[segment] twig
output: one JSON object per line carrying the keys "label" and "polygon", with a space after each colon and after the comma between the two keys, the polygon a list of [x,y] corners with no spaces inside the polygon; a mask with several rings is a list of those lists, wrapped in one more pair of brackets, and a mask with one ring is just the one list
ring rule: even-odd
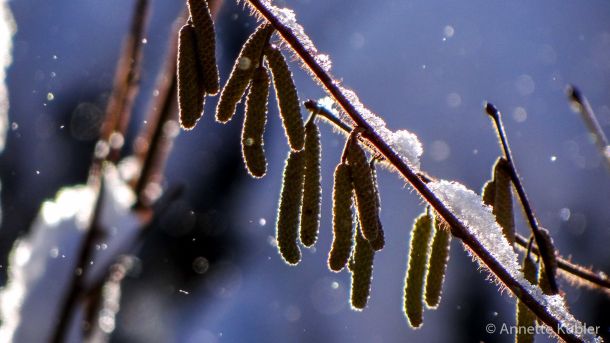
{"label": "twig", "polygon": [[[594,272],[586,267],[576,264],[558,256],[557,259],[558,268],[569,274],[586,281],[602,289],[606,292],[610,292],[610,279],[604,274]],[[516,243],[525,250],[528,244],[528,240],[517,233],[516,238]],[[531,252],[539,256],[539,252],[537,246],[532,246]]]}
{"label": "twig", "polygon": [[144,42],[145,29],[149,10],[149,0],[137,0],[134,9],[130,32],[123,45],[115,76],[113,89],[106,110],[106,118],[101,129],[100,144],[107,144],[107,155],[96,156],[96,159],[103,160],[107,158],[114,162],[118,161],[120,157],[120,151],[123,145],[124,136],[130,119],[133,105],[138,90],[140,76],[142,49]]}
{"label": "twig", "polygon": [[500,113],[494,105],[490,103],[485,103],[485,112],[493,119],[498,135],[499,135],[505,159],[508,161],[509,171],[513,185],[514,185],[528,221],[536,243],[539,248],[542,259],[546,272],[546,277],[549,284],[550,291],[554,294],[558,294],[558,288],[553,269],[550,255],[554,253],[548,245],[540,232],[539,226],[516,169],[502,122]]}
{"label": "twig", "polygon": [[74,274],[67,292],[66,291],[64,301],[58,316],[59,320],[53,334],[51,342],[56,343],[62,343],[66,341],[67,336],[72,318],[73,311],[81,295],[83,284],[88,268],[87,267],[91,259],[95,241],[101,232],[100,223],[100,218],[102,207],[104,200],[104,180],[102,176],[100,180],[98,195],[96,201],[94,210],[89,227],[81,244],[76,266],[74,270]]}
{"label": "twig", "polygon": [[494,258],[459,219],[445,206],[417,175],[396,153],[374,130],[343,92],[337,83],[324,68],[322,68],[299,39],[295,36],[290,28],[285,26],[270,10],[261,0],[247,0],[252,8],[256,11],[266,20],[274,26],[276,30],[309,70],[313,74],[345,112],[363,131],[362,136],[371,142],[380,154],[384,156],[388,162],[394,166],[412,186],[435,210],[451,227],[453,235],[461,239],[501,282],[533,312],[543,322],[555,331],[557,335],[568,342],[581,342],[576,335],[560,329],[562,323],[549,313],[545,307],[537,301],[535,297]]}
{"label": "twig", "polygon": [[602,130],[595,114],[589,102],[576,87],[572,85],[568,85],[566,89],[566,93],[571,103],[574,110],[580,113],[582,118],[591,134],[595,137],[595,143],[602,157],[605,161],[608,168],[610,168],[610,145],[606,136]]}
{"label": "twig", "polygon": [[[578,278],[580,278],[600,288],[604,288],[606,292],[610,292],[610,279],[602,274],[594,272],[587,268],[571,262],[559,256],[557,258],[558,268],[566,273]],[[328,109],[318,104],[318,102],[310,99],[304,103],[306,108],[311,111],[315,111],[317,115],[326,119],[347,134],[352,130],[351,127],[343,122]],[[526,250],[531,240],[525,238],[518,234],[516,236],[516,243],[524,250]],[[418,173],[419,178],[424,182],[427,183],[434,181],[432,176],[422,173]],[[531,251],[538,256],[539,256],[538,248],[533,245]]]}

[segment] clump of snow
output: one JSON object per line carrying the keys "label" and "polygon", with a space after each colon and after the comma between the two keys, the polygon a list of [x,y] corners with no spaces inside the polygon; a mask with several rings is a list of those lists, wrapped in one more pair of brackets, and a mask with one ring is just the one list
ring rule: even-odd
{"label": "clump of snow", "polygon": [[[80,244],[85,236],[94,211],[98,190],[91,186],[80,185],[61,189],[54,200],[44,202],[29,234],[17,241],[10,255],[8,272],[9,278],[7,285],[0,293],[0,313],[2,320],[0,335],[0,342],[40,342],[49,341],[58,317],[69,284],[74,274],[80,249]],[[130,209],[135,199],[133,192],[119,177],[115,167],[106,166],[104,172],[104,185],[99,226],[102,233],[98,241],[85,280],[86,287],[105,275],[105,268],[111,264],[116,256],[130,246],[128,242],[138,233],[142,223]],[[80,325],[85,310],[79,308],[73,321],[74,325],[70,329],[70,341],[82,341]]]}
{"label": "clump of snow", "polygon": [[6,77],[6,68],[11,64],[12,60],[11,54],[12,50],[12,37],[15,31],[15,26],[11,11],[5,1],[0,1],[0,152],[4,149],[6,132],[8,128],[8,110],[9,106],[7,89],[4,81]]}
{"label": "clump of snow", "polygon": [[288,8],[280,8],[275,6],[269,1],[261,0],[261,4],[275,16],[281,23],[285,27],[295,36],[296,36],[301,43],[326,72],[330,72],[332,66],[332,62],[328,55],[320,54],[315,46],[309,37],[305,32],[303,28],[297,21],[294,11]]}
{"label": "clump of snow", "polygon": [[565,332],[571,332],[585,342],[602,342],[601,338],[584,329],[586,327],[572,315],[566,307],[565,300],[561,295],[550,296],[543,294],[540,288],[528,282],[521,271],[517,255],[505,237],[492,212],[492,208],[484,204],[480,196],[460,183],[451,181],[441,180],[428,183],[428,187],[451,211],[467,228],[493,257],[541,304],[546,308],[547,312],[560,322]]}

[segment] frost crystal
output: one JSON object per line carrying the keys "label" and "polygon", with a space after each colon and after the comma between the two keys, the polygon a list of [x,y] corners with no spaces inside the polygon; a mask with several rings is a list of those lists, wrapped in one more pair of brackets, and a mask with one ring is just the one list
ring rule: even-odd
{"label": "frost crystal", "polygon": [[[42,342],[49,341],[59,315],[59,311],[75,269],[81,242],[84,237],[94,209],[97,196],[94,187],[82,185],[61,189],[55,199],[44,203],[28,235],[16,242],[10,255],[9,278],[7,285],[0,293],[0,313],[2,320],[0,331],[0,342]],[[98,243],[100,248],[95,250],[90,267],[84,280],[85,288],[103,276],[108,266],[130,244],[124,244],[134,238],[142,224],[130,209],[135,199],[133,192],[119,177],[116,169],[107,166],[104,173],[105,186],[99,226],[102,231],[102,238]],[[70,328],[69,341],[82,341],[80,326],[85,312],[79,307],[73,320],[74,325]]]}
{"label": "frost crystal", "polygon": [[564,298],[559,295],[550,296],[543,294],[539,287],[533,285],[526,280],[520,269],[517,255],[503,234],[493,215],[491,207],[484,205],[480,196],[460,183],[443,180],[429,183],[428,187],[456,216],[478,240],[484,247],[510,274],[516,280],[540,303],[546,307],[547,312],[560,322],[565,332],[571,332],[585,342],[602,342],[601,338],[597,337],[586,330],[585,325],[576,319],[567,309]]}
{"label": "frost crystal", "polygon": [[4,148],[6,132],[8,128],[8,107],[9,109],[7,89],[4,82],[6,75],[6,69],[10,64],[12,60],[11,56],[12,48],[12,37],[15,31],[15,26],[11,11],[5,1],[0,0],[0,153]]}

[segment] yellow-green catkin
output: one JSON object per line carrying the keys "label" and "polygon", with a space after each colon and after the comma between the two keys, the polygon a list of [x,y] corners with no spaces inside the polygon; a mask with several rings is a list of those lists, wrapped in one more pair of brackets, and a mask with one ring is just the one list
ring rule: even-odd
{"label": "yellow-green catkin", "polygon": [[553,294],[551,287],[550,287],[547,275],[547,269],[550,269],[550,271],[555,277],[557,268],[556,251],[551,237],[549,231],[543,228],[540,228],[540,233],[548,248],[550,253],[550,266],[546,266],[543,262],[540,263],[541,267],[539,268],[538,279],[538,283],[540,287],[544,294],[551,295]]}
{"label": "yellow-green catkin", "polygon": [[370,165],[368,162],[364,151],[355,138],[347,145],[347,160],[351,170],[357,207],[358,219],[361,226],[364,237],[371,242],[377,238],[379,230],[378,224],[379,222],[379,216],[376,198],[376,187]]}
{"label": "yellow-green catkin", "polygon": [[353,199],[353,191],[350,171],[350,167],[347,164],[341,163],[336,167],[334,175],[333,198],[333,240],[331,249],[328,260],[328,265],[330,270],[338,272],[346,265],[351,253],[353,242],[353,215],[352,211]]}
{"label": "yellow-green catkin", "polygon": [[435,216],[434,227],[434,231],[428,264],[425,286],[425,299],[426,305],[430,308],[437,308],[440,302],[443,282],[445,277],[447,265],[449,260],[449,255],[451,239],[451,234],[447,225],[440,217]]}
{"label": "yellow-green catkin", "polygon": [[282,257],[287,263],[292,265],[296,264],[300,261],[301,255],[297,242],[300,217],[300,212],[302,204],[303,192],[304,169],[305,163],[304,154],[301,150],[300,152],[290,152],[286,162],[284,171],[277,223],[277,228],[276,237],[278,248]]}
{"label": "yellow-green catkin", "polygon": [[385,237],[382,224],[380,219],[380,215],[381,207],[379,190],[377,182],[377,175],[375,166],[375,162],[374,160],[369,163],[372,175],[375,192],[375,197],[377,212],[377,218],[378,234],[376,238],[370,242],[372,248],[376,251],[382,250],[385,245]]}
{"label": "yellow-green catkin", "polygon": [[288,141],[290,146],[293,151],[298,151],[303,148],[305,135],[303,122],[300,110],[300,104],[295,84],[293,79],[292,74],[284,57],[280,50],[273,46],[269,46],[265,52],[268,64],[272,73],[274,86],[279,107],[280,114]]}
{"label": "yellow-green catkin", "polygon": [[214,26],[211,14],[208,5],[207,0],[188,0],[188,5],[191,18],[196,34],[196,45],[198,54],[199,63],[201,67],[202,77],[205,90],[209,94],[214,95],[218,93],[219,89],[219,75],[217,66],[215,53],[216,47]]}
{"label": "yellow-green catkin", "polygon": [[229,121],[235,113],[237,104],[241,99],[253,75],[254,71],[259,65],[263,49],[267,42],[273,29],[270,25],[263,24],[249,37],[239,54],[235,62],[230,76],[221,93],[216,112],[216,119],[218,122],[225,123]]}
{"label": "yellow-green catkin", "polygon": [[494,167],[494,181],[495,186],[494,197],[493,212],[498,223],[502,228],[505,236],[511,245],[514,245],[515,239],[515,229],[513,203],[512,190],[512,184],[509,169],[508,161],[503,158],[499,158]]}
{"label": "yellow-green catkin", "polygon": [[350,267],[352,278],[350,302],[353,309],[360,310],[364,309],[366,307],[370,293],[372,278],[374,258],[375,251],[370,245],[369,241],[363,237],[361,230],[358,229],[356,233],[356,242],[352,257],[353,261]]}
{"label": "yellow-green catkin", "polygon": [[178,93],[179,115],[180,123],[183,128],[189,130],[193,128],[202,115],[204,103],[204,97],[205,93],[199,69],[195,44],[195,32],[193,27],[188,23],[181,27],[179,34],[178,65],[177,71],[178,83]]}
{"label": "yellow-green catkin", "polygon": [[[516,321],[518,330],[515,336],[515,343],[530,343],[534,342],[534,333],[533,335],[535,325],[536,317],[521,301],[517,300]],[[530,256],[529,254],[526,254],[523,260],[522,270],[527,281],[535,285],[537,282],[536,277],[538,270],[536,263]],[[528,328],[532,327],[532,329]]]}
{"label": "yellow-green catkin", "polygon": [[410,248],[409,253],[404,295],[404,308],[409,324],[414,328],[420,327],[423,321],[424,289],[424,283],[426,270],[426,266],[428,259],[429,242],[431,237],[433,226],[431,214],[427,212],[418,217],[415,221],[411,233]]}
{"label": "yellow-green catkin", "polygon": [[310,120],[305,127],[305,166],[304,189],[300,236],[301,241],[305,246],[310,247],[316,242],[320,225],[321,187],[321,151],[320,132],[314,120]]}
{"label": "yellow-green catkin", "polygon": [[259,67],[255,71],[247,99],[244,123],[242,130],[242,155],[248,172],[254,177],[259,178],[265,176],[267,164],[265,156],[263,139],[267,114],[267,103],[269,92],[270,81],[268,73],[265,67]]}

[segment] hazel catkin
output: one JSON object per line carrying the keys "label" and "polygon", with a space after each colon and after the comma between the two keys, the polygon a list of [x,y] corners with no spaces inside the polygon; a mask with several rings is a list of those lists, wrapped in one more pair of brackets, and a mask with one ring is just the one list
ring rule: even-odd
{"label": "hazel catkin", "polygon": [[289,264],[294,265],[300,261],[301,255],[297,242],[301,207],[302,205],[304,169],[304,154],[301,150],[300,152],[290,152],[286,161],[283,177],[279,208],[277,223],[277,227],[276,238],[279,251],[284,260]]}
{"label": "hazel catkin", "polygon": [[310,120],[305,127],[305,145],[304,149],[305,157],[305,166],[304,189],[300,236],[301,241],[305,246],[310,247],[316,242],[320,223],[321,189],[321,152],[320,133],[318,128],[314,121]]}
{"label": "hazel catkin", "polygon": [[273,29],[270,25],[263,24],[247,39],[235,62],[232,71],[227,82],[222,90],[216,111],[216,119],[218,122],[225,123],[229,121],[235,113],[237,104],[241,99],[253,75],[254,71],[259,65],[263,49]]}
{"label": "hazel catkin", "polygon": [[329,255],[328,264],[330,270],[337,272],[343,269],[349,259],[353,243],[353,215],[352,211],[353,199],[353,191],[350,170],[348,164],[340,163],[336,168],[334,174],[333,199],[333,238],[332,247]]}
{"label": "hazel catkin", "polygon": [[507,160],[503,158],[499,158],[494,166],[494,176],[493,181],[495,185],[493,211],[494,214],[498,223],[501,227],[505,236],[511,245],[514,245],[515,239],[515,229],[513,203],[512,190],[512,184],[510,174],[508,170],[509,166]]}
{"label": "hazel catkin", "polygon": [[377,238],[379,230],[378,223],[378,211],[376,199],[376,190],[370,166],[368,162],[364,151],[355,138],[347,144],[347,160],[351,171],[355,194],[357,213],[364,237],[369,241],[373,241]]}
{"label": "hazel catkin", "polygon": [[410,325],[414,328],[420,327],[423,321],[423,303],[424,281],[425,277],[429,243],[432,231],[432,219],[430,214],[427,212],[418,217],[415,221],[411,232],[411,236],[404,295],[404,310]]}
{"label": "hazel catkin", "polygon": [[201,69],[204,88],[207,93],[213,95],[217,94],[219,90],[219,75],[217,66],[215,53],[216,47],[214,26],[212,17],[209,9],[207,0],[188,0],[188,6],[193,26],[195,30],[196,38],[197,55]]}
{"label": "hazel catkin", "polygon": [[[525,304],[518,300],[517,301],[516,318],[517,328],[519,328],[516,333],[515,338],[515,343],[530,343],[534,342],[534,333],[533,335],[535,325],[536,317]],[[522,270],[526,280],[535,285],[537,282],[536,277],[538,270],[536,263],[528,253],[524,257],[522,265]]]}
{"label": "hazel catkin", "polygon": [[375,251],[370,245],[369,241],[364,238],[360,229],[358,229],[356,233],[356,242],[353,254],[353,261],[350,267],[352,274],[352,279],[350,301],[352,308],[360,311],[366,307],[370,293],[371,288],[374,257]]}
{"label": "hazel catkin", "polygon": [[259,67],[255,71],[250,89],[247,97],[244,124],[242,128],[242,155],[248,172],[255,178],[259,178],[265,176],[267,164],[265,156],[263,139],[267,114],[267,104],[270,82],[268,73],[265,67]]}
{"label": "hazel catkin", "polygon": [[432,241],[426,276],[425,287],[425,299],[426,305],[430,308],[437,308],[440,302],[443,282],[445,277],[447,265],[449,258],[449,254],[451,239],[451,233],[445,222],[439,217],[435,215],[434,230],[434,234]]}
{"label": "hazel catkin", "polygon": [[280,50],[273,46],[269,46],[265,51],[267,61],[273,76],[273,81],[282,121],[289,144],[293,151],[298,151],[302,149],[304,145],[304,128],[300,110],[300,105],[296,88],[291,72],[285,59]]}
{"label": "hazel catkin", "polygon": [[188,130],[193,128],[202,115],[204,103],[204,99],[205,92],[203,86],[203,81],[200,73],[195,45],[195,34],[194,29],[191,25],[187,23],[180,29],[179,36],[178,63],[177,69],[178,85],[178,93],[179,115],[180,123],[183,128]]}

